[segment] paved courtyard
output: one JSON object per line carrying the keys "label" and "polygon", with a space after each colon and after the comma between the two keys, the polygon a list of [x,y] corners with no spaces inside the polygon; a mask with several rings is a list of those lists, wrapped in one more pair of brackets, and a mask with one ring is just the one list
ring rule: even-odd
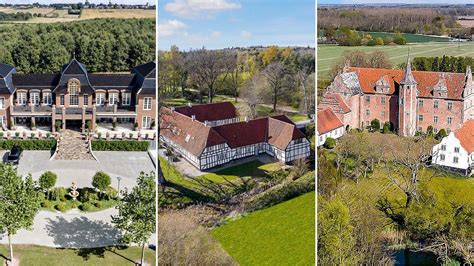
{"label": "paved courtyard", "polygon": [[31,174],[34,180],[38,179],[40,175],[46,171],[52,171],[58,175],[57,186],[69,187],[73,180],[77,182],[78,187],[91,186],[92,178],[97,171],[103,171],[108,173],[112,178],[112,186],[117,188],[118,184],[117,177],[121,177],[120,188],[135,186],[137,177],[141,171],[148,173],[155,170],[154,165],[147,152],[130,152],[108,151],[94,152],[98,160],[50,160],[50,151],[24,151],[23,155],[18,166],[18,173],[24,175]]}

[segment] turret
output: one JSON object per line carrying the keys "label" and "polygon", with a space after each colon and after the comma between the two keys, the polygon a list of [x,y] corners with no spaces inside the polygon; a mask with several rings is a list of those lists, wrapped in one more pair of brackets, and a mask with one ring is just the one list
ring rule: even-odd
{"label": "turret", "polygon": [[399,134],[405,136],[414,136],[416,131],[417,104],[417,95],[418,97],[417,83],[414,77],[411,69],[410,54],[408,53],[406,66],[405,71],[403,77],[400,82],[399,95]]}

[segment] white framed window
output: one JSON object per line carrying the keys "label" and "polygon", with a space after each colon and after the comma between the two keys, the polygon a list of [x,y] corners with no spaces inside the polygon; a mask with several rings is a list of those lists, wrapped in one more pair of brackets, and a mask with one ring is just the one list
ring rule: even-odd
{"label": "white framed window", "polygon": [[131,93],[122,93],[122,105],[130,105],[131,103]]}
{"label": "white framed window", "polygon": [[107,104],[111,105],[115,105],[114,104],[118,103],[118,93],[114,92],[110,92],[109,95],[109,101],[108,99],[109,103]]}
{"label": "white framed window", "polygon": [[438,122],[438,116],[434,116],[434,123],[437,124]]}
{"label": "white framed window", "polygon": [[368,95],[364,97],[366,98],[365,99],[367,103],[370,103],[370,96]]}
{"label": "white framed window", "polygon": [[5,116],[0,116],[0,126],[6,126],[6,121],[7,121]]}
{"label": "white framed window", "polygon": [[96,105],[103,105],[105,101],[105,93],[96,93]]}
{"label": "white framed window", "polygon": [[71,79],[68,83],[68,90],[69,94],[70,102],[69,104],[73,106],[78,106],[79,104],[79,100],[80,84],[79,80],[75,79]]}
{"label": "white framed window", "polygon": [[452,110],[452,102],[448,102],[447,104],[447,108],[448,110]]}
{"label": "white framed window", "polygon": [[17,94],[18,100],[18,104],[21,105],[26,105],[27,101],[27,96],[26,92],[18,92]]}
{"label": "white framed window", "polygon": [[5,109],[5,97],[0,97],[0,109]]}
{"label": "white framed window", "polygon": [[457,164],[458,162],[458,157],[454,156],[456,157],[453,157],[453,163]]}
{"label": "white framed window", "polygon": [[152,97],[144,97],[143,111],[144,110],[152,110]]}
{"label": "white framed window", "polygon": [[423,107],[423,101],[421,98],[418,102],[418,106],[421,107]]}
{"label": "white framed window", "polygon": [[52,103],[52,94],[49,92],[43,92],[43,104],[47,105],[51,105]]}
{"label": "white framed window", "polygon": [[440,161],[445,161],[445,156],[446,155],[442,154],[440,156]]}
{"label": "white framed window", "polygon": [[446,151],[446,145],[441,145],[441,149],[442,151]]}
{"label": "white framed window", "polygon": [[438,100],[435,100],[434,103],[434,108],[437,109],[439,105],[439,104]]}
{"label": "white framed window", "polygon": [[419,115],[418,117],[418,121],[421,121],[419,122],[423,121],[423,115]]}
{"label": "white framed window", "polygon": [[89,95],[85,94],[83,96],[83,105],[87,106],[88,104],[88,96]]}
{"label": "white framed window", "polygon": [[447,120],[447,122],[450,126],[452,123],[452,117],[448,117]]}
{"label": "white framed window", "polygon": [[386,103],[386,99],[385,96],[382,96],[381,99],[381,104],[385,104]]}
{"label": "white framed window", "polygon": [[62,94],[60,96],[60,106],[64,106],[65,102],[65,96],[66,95]]}
{"label": "white framed window", "polygon": [[32,105],[39,105],[40,101],[39,92],[31,92],[30,95],[30,101]]}
{"label": "white framed window", "polygon": [[151,117],[147,116],[143,116],[145,117],[142,117],[142,128],[150,128],[151,122]]}

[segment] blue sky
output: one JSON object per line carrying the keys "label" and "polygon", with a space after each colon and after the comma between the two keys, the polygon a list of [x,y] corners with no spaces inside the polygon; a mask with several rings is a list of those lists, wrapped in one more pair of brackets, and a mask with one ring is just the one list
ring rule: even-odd
{"label": "blue sky", "polygon": [[454,4],[468,4],[472,3],[472,0],[361,0],[318,0],[318,4],[369,4],[388,3],[392,4],[396,3],[415,4],[447,4],[445,3]]}
{"label": "blue sky", "polygon": [[210,49],[214,49],[239,46],[243,47],[255,45],[304,46],[314,46],[315,5],[313,0],[299,0],[295,1],[289,0],[160,0],[158,6],[159,25],[158,32],[159,50],[169,50],[170,46],[175,44],[182,50],[187,50],[205,47]]}

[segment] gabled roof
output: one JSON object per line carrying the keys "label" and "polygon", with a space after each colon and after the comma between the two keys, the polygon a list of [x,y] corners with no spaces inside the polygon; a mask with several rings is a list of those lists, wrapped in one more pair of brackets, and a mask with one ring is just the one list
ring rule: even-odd
{"label": "gabled roof", "polygon": [[185,115],[189,117],[195,116],[195,119],[201,122],[209,121],[213,121],[234,118],[239,116],[235,107],[232,103],[228,102],[222,102],[220,103],[216,103],[196,105],[179,107],[174,110]]}
{"label": "gabled roof", "polygon": [[13,83],[17,88],[26,87],[53,87],[58,83],[60,76],[59,74],[14,74],[13,77]]}
{"label": "gabled roof", "polygon": [[1,63],[0,64],[0,78],[3,78],[12,73],[15,69],[13,66],[7,64]]}
{"label": "gabled roof", "polygon": [[133,71],[139,74],[143,77],[146,78],[156,78],[156,62],[154,61],[152,61],[135,67],[133,70]]}
{"label": "gabled roof", "polygon": [[467,120],[463,125],[463,126],[454,132],[455,137],[459,140],[462,147],[470,154],[474,152],[474,120]]}
{"label": "gabled roof", "polygon": [[82,74],[87,74],[87,71],[85,65],[81,63],[74,58],[70,61],[70,62],[62,67],[61,74],[71,75]]}
{"label": "gabled roof", "polygon": [[[447,98],[452,99],[462,99],[462,95],[465,85],[465,73],[446,73],[423,71],[412,71],[413,76],[417,83],[417,88],[419,92],[419,97],[433,97],[433,90],[440,79],[444,77],[448,92],[447,94]],[[390,87],[388,94],[394,94],[398,92],[400,85],[402,79],[405,71],[403,70],[368,68],[352,67],[347,70],[357,74],[361,89],[365,93],[372,94],[376,92],[376,83],[383,75]]]}
{"label": "gabled roof", "polygon": [[317,131],[318,135],[321,135],[329,132],[336,129],[344,126],[343,124],[337,116],[332,110],[331,108],[327,108],[325,109],[317,112]]}

